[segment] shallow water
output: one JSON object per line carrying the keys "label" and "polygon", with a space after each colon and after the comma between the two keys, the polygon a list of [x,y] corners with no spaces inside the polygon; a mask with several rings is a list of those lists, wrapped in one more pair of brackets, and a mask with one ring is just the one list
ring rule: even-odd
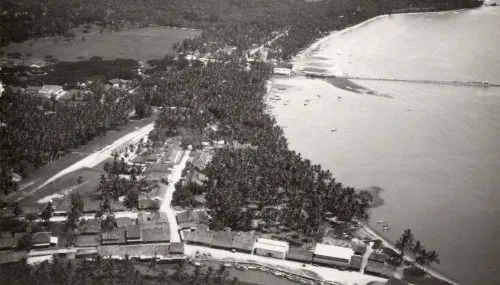
{"label": "shallow water", "polygon": [[[383,188],[384,205],[371,210],[372,224],[377,229],[375,221],[384,219],[392,226],[392,230],[383,234],[394,242],[406,228],[410,228],[428,249],[434,249],[440,254],[441,264],[438,269],[463,284],[499,284],[500,247],[496,237],[500,235],[499,209],[500,197],[500,88],[486,88],[365,81],[360,80],[356,83],[393,97],[389,98],[354,93],[338,89],[319,79],[292,78],[288,79],[275,79],[273,83],[288,85],[287,90],[272,89],[283,98],[280,103],[274,103],[278,124],[288,126],[284,129],[291,148],[332,171],[340,182],[359,188],[377,186]],[[339,33],[323,41],[316,52],[297,59],[297,64],[305,68],[326,69],[329,73],[388,78],[481,81],[500,83],[500,9],[485,7],[476,10],[431,14],[398,15],[380,18],[358,28]],[[304,107],[305,97],[312,101]]]}

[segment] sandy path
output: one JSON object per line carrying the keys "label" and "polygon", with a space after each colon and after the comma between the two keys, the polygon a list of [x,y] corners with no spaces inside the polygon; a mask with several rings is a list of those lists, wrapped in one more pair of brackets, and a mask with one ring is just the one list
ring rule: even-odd
{"label": "sandy path", "polygon": [[154,128],[154,123],[151,123],[137,130],[126,135],[115,141],[111,144],[105,148],[97,152],[91,154],[79,161],[66,168],[50,178],[36,188],[16,199],[16,203],[17,202],[27,196],[30,195],[48,184],[65,175],[72,172],[85,167],[90,168],[94,167],[109,158],[113,152],[119,148],[129,144],[136,143],[140,141],[140,139],[145,138]]}
{"label": "sandy path", "polygon": [[179,164],[174,167],[171,174],[172,180],[169,182],[166,193],[159,211],[166,213],[170,228],[170,242],[179,242],[181,241],[178,229],[179,230],[174,210],[171,205],[173,194],[175,190],[175,184],[181,179],[182,171],[185,167],[189,158],[190,151],[188,149],[184,154]]}

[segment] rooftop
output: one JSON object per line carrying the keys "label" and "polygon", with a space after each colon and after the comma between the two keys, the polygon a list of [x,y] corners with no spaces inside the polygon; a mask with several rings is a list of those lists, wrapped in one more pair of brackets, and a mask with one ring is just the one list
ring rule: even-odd
{"label": "rooftop", "polygon": [[146,227],[142,229],[142,242],[148,243],[169,242],[170,240],[170,232],[168,224],[162,224],[161,226],[155,227]]}
{"label": "rooftop", "polygon": [[124,228],[118,228],[108,232],[103,232],[102,235],[102,243],[103,245],[110,244],[124,244],[126,241],[125,233],[126,229]]}
{"label": "rooftop", "polygon": [[128,225],[127,227],[126,234],[127,240],[137,240],[141,239],[141,233],[142,229],[140,225]]}
{"label": "rooftop", "polygon": [[106,246],[102,246],[98,248],[98,254],[101,256],[120,256],[124,257],[125,255],[129,255],[130,257],[151,256],[165,256],[169,254],[169,244],[138,244],[136,245],[120,245]]}
{"label": "rooftop", "polygon": [[138,219],[138,224],[143,224],[162,223],[168,223],[168,221],[165,213],[159,212],[145,213],[143,212],[138,214],[137,221]]}
{"label": "rooftop", "polygon": [[169,250],[171,254],[183,254],[184,252],[184,243],[180,242],[171,242],[170,245]]}
{"label": "rooftop", "polygon": [[233,248],[238,250],[251,251],[253,248],[254,244],[257,240],[258,236],[244,232],[239,232],[241,233],[236,233],[236,234],[233,239],[232,249]]}
{"label": "rooftop", "polygon": [[287,259],[295,260],[304,262],[308,262],[312,261],[313,256],[313,252],[302,248],[290,247],[287,255]]}
{"label": "rooftop", "polygon": [[341,258],[343,259],[350,260],[352,255],[354,254],[354,251],[350,248],[341,247],[324,244],[318,243],[316,246],[314,253],[316,255],[327,257]]}
{"label": "rooftop", "polygon": [[200,211],[188,210],[177,214],[176,218],[178,223],[180,224],[185,223],[192,223],[192,222],[196,223],[200,223],[208,220],[208,216],[206,212],[207,211]]}
{"label": "rooftop", "polygon": [[130,218],[126,217],[120,217],[115,219],[118,228],[125,227],[129,225],[134,224],[134,220]]}
{"label": "rooftop", "polygon": [[14,247],[14,240],[11,233],[9,232],[0,232],[0,249],[10,248]]}
{"label": "rooftop", "polygon": [[386,259],[386,256],[382,254],[374,252],[369,256],[369,260],[372,261],[374,261],[382,263],[384,263]]}
{"label": "rooftop", "polygon": [[362,256],[354,255],[351,258],[350,263],[351,267],[360,270],[362,266],[363,257]]}
{"label": "rooftop", "polygon": [[193,232],[188,232],[187,236],[185,238],[186,241],[194,243],[199,243],[209,245],[211,244],[215,233],[214,232],[206,231],[203,230],[199,231],[198,230]]}
{"label": "rooftop", "polygon": [[374,274],[386,277],[393,277],[394,272],[395,274],[396,269],[395,267],[390,265],[378,262],[372,261],[368,261],[367,265],[365,268],[365,272],[368,273]]}
{"label": "rooftop", "polygon": [[231,249],[232,247],[233,239],[235,235],[235,233],[230,231],[220,231],[216,232],[213,238],[212,245],[214,247],[218,247]]}
{"label": "rooftop", "polygon": [[84,226],[81,231],[82,233],[87,234],[95,234],[99,233],[101,228],[101,224],[99,220],[95,219],[88,219],[90,220],[86,220],[86,222]]}
{"label": "rooftop", "polygon": [[51,237],[51,233],[49,232],[37,232],[32,235],[32,241],[33,245],[50,244]]}
{"label": "rooftop", "polygon": [[75,246],[80,247],[90,247],[99,246],[99,239],[98,235],[79,235],[76,240],[75,245]]}
{"label": "rooftop", "polygon": [[140,200],[138,203],[138,205],[139,209],[144,210],[158,210],[160,207],[157,201],[149,199],[145,199],[147,200]]}
{"label": "rooftop", "polygon": [[277,245],[275,244],[261,243],[257,241],[255,244],[255,248],[263,249],[271,251],[280,252],[287,252],[288,248],[284,246]]}

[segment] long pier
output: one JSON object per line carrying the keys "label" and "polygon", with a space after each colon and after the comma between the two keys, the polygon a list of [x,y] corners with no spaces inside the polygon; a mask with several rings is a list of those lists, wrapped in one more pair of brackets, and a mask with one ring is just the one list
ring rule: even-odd
{"label": "long pier", "polygon": [[306,76],[316,78],[340,78],[352,80],[369,80],[376,81],[399,82],[409,83],[424,84],[449,85],[461,86],[482,87],[500,87],[500,84],[496,83],[491,83],[487,81],[462,81],[432,80],[410,79],[385,78],[366,77],[346,76],[339,76],[324,74],[307,73]]}

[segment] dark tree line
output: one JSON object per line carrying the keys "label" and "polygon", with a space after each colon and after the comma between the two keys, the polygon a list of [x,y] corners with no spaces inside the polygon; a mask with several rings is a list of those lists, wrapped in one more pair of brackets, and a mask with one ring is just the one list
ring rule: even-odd
{"label": "dark tree line", "polygon": [[419,265],[425,269],[429,267],[433,263],[440,264],[439,255],[435,250],[428,250],[422,245],[420,241],[415,239],[411,229],[406,229],[400,238],[395,245],[398,250],[400,250],[400,255],[397,260],[394,260],[395,262],[400,264],[405,254],[414,257],[415,263]]}
{"label": "dark tree line", "polygon": [[33,266],[26,264],[25,260],[15,263],[5,264],[0,266],[0,284],[23,285],[44,285],[48,284],[57,285],[109,285],[113,284],[130,285],[155,285],[160,284],[185,285],[216,285],[227,284],[238,285],[243,283],[239,282],[237,278],[230,280],[228,270],[222,265],[217,270],[210,266],[205,269],[198,267],[192,270],[183,262],[178,264],[172,273],[169,273],[153,260],[145,270],[138,270],[142,267],[127,256],[122,260],[114,260],[98,256],[92,260],[85,259],[69,260],[58,258],[54,258],[53,262],[44,262],[38,265]]}
{"label": "dark tree line", "polygon": [[0,182],[6,186],[1,188],[5,194],[14,191],[16,187],[8,182],[12,171],[26,177],[34,170],[46,163],[58,159],[73,149],[85,144],[96,136],[103,136],[109,129],[114,129],[127,123],[129,114],[133,107],[134,100],[132,96],[124,92],[113,90],[105,93],[102,85],[96,84],[93,94],[87,94],[82,103],[75,106],[71,106],[56,100],[45,100],[7,88],[0,99],[0,167],[1,171]]}

